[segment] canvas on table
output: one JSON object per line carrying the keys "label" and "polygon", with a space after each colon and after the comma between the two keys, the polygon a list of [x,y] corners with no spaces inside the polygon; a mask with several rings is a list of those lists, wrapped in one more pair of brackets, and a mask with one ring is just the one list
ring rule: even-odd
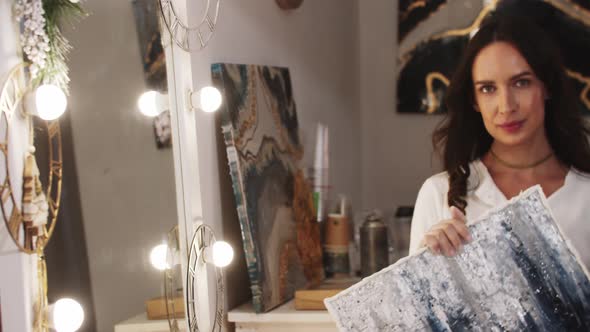
{"label": "canvas on table", "polygon": [[314,218],[312,192],[299,166],[303,151],[298,132],[298,121],[288,68],[232,64],[213,64],[212,71],[214,85],[221,90],[223,97],[222,114],[224,119],[222,125],[234,195],[242,234],[247,266],[251,284],[254,309],[258,312],[265,312],[292,298],[295,290],[320,282],[323,277],[322,259],[318,225]]}
{"label": "canvas on table", "polygon": [[342,331],[590,331],[590,283],[587,272],[562,235],[549,209],[541,188],[537,186],[526,191],[503,206],[493,210],[469,226],[473,240],[461,253],[454,257],[434,255],[428,250],[423,250],[365,279],[334,297],[325,300],[326,306]]}

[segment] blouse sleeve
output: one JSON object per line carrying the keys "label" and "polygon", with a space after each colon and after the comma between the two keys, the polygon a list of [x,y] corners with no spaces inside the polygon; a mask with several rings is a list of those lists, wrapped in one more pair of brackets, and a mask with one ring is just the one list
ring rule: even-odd
{"label": "blouse sleeve", "polygon": [[423,238],[425,233],[435,224],[442,220],[442,210],[443,196],[447,193],[442,193],[440,188],[437,188],[432,178],[426,180],[419,191],[415,205],[411,226],[409,254],[413,254],[418,251],[420,243]]}

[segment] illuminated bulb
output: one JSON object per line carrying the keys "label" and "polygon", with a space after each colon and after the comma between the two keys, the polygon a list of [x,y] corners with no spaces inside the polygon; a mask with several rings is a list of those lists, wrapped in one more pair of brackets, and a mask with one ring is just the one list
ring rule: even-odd
{"label": "illuminated bulb", "polygon": [[158,113],[156,104],[157,92],[155,91],[149,91],[144,93],[139,97],[138,102],[138,107],[141,113],[149,117],[153,117],[159,114]]}
{"label": "illuminated bulb", "polygon": [[220,106],[222,102],[222,96],[220,92],[216,87],[207,86],[202,88],[196,93],[191,96],[191,101],[193,106],[198,108],[208,113],[217,111]]}
{"label": "illuminated bulb", "polygon": [[53,120],[57,118],[65,112],[67,105],[67,100],[64,92],[57,86],[49,84],[45,84],[38,87],[35,94],[35,103],[38,116],[45,120]]}
{"label": "illuminated bulb", "polygon": [[68,298],[63,298],[48,307],[49,315],[49,322],[51,327],[58,332],[73,332],[78,330],[81,326],[84,320],[84,311],[81,305],[75,300]]}
{"label": "illuminated bulb", "polygon": [[212,257],[214,265],[218,267],[224,267],[230,264],[233,259],[233,250],[231,246],[227,242],[223,241],[218,241],[213,244],[212,249]]}
{"label": "illuminated bulb", "polygon": [[150,256],[150,261],[154,268],[158,269],[159,270],[164,270],[168,268],[167,259],[167,246],[164,244],[163,244],[155,246],[151,251]]}
{"label": "illuminated bulb", "polygon": [[147,91],[140,96],[138,100],[138,107],[141,113],[149,117],[154,117],[165,111],[169,108],[168,99],[167,95],[162,94],[156,91]]}

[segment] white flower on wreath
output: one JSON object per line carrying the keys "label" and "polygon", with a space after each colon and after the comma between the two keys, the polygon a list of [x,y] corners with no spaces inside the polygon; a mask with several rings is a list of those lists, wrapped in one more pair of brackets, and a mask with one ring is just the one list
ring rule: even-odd
{"label": "white flower on wreath", "polygon": [[39,72],[45,68],[46,63],[47,53],[50,49],[49,44],[49,39],[45,31],[45,20],[42,0],[18,0],[15,6],[16,17],[21,24],[21,46],[27,58],[31,63],[30,70],[32,78],[36,78]]}

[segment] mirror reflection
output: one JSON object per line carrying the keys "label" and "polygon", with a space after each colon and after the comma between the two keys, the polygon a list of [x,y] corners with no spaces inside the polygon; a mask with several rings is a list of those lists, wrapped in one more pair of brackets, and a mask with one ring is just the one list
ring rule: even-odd
{"label": "mirror reflection", "polygon": [[[152,266],[150,259],[152,248],[166,242],[167,233],[177,224],[176,197],[169,111],[152,118],[141,114],[138,99],[146,91],[156,91],[161,94],[167,94],[166,64],[157,23],[154,19],[157,3],[148,1],[88,1],[81,4],[90,15],[73,25],[64,25],[66,35],[73,46],[69,61],[71,83],[68,109],[61,125],[70,128],[71,161],[63,163],[70,171],[64,170],[64,188],[68,183],[77,182],[77,188],[72,188],[69,197],[65,193],[63,201],[78,200],[78,214],[71,217],[70,222],[65,218],[58,220],[64,236],[52,239],[47,251],[49,292],[73,292],[78,282],[79,291],[86,295],[87,331],[110,331],[116,323],[141,313],[149,300],[163,296],[163,278],[161,273]],[[68,254],[78,253],[82,257],[65,260]],[[71,245],[52,251],[51,245],[60,246]],[[78,233],[67,233],[74,227],[79,227]],[[63,214],[72,210],[64,205]],[[82,255],[85,247],[87,260]],[[64,146],[68,138],[64,135]]]}

